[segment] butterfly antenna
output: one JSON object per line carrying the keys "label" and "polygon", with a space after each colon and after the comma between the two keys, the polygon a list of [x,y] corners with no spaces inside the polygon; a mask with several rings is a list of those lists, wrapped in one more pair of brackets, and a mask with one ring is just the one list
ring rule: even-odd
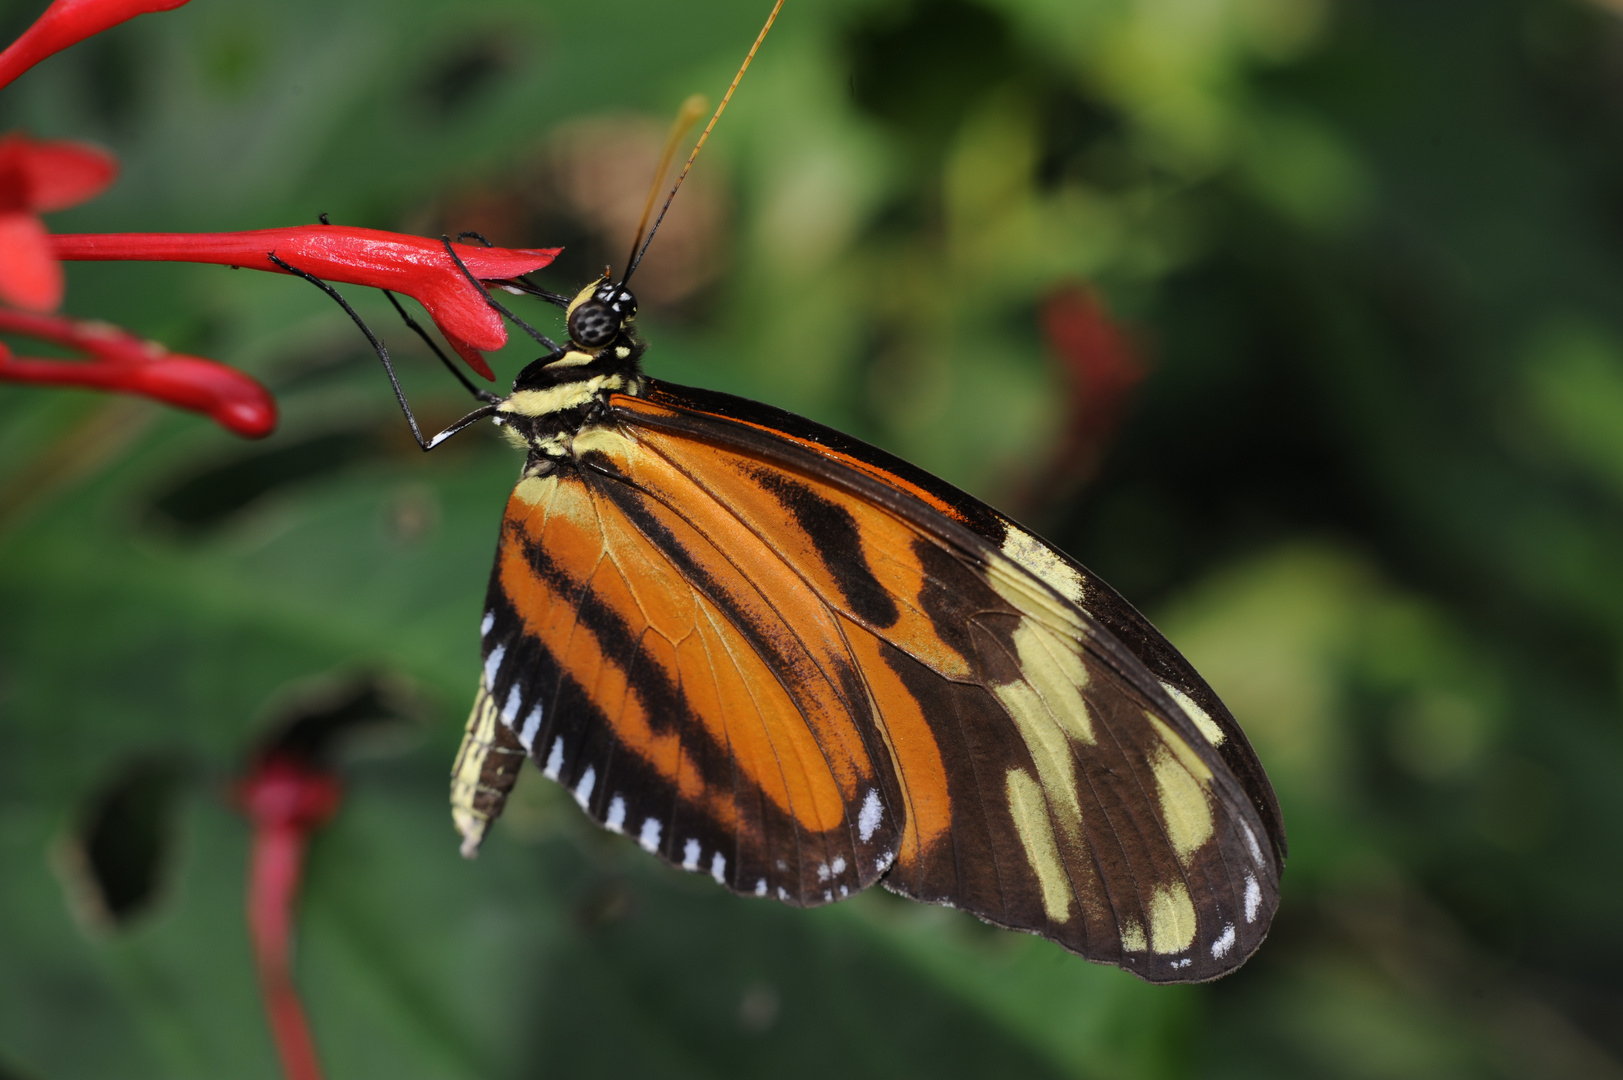
{"label": "butterfly antenna", "polygon": [[[679,190],[716,123],[726,108],[758,50],[774,23],[785,0],[777,0],[771,12],[711,118],[694,147],[645,238],[641,234],[641,226],[638,231],[639,248],[634,240],[631,257],[625,274],[616,287],[623,287],[635,272]],[[683,114],[695,102],[691,97],[683,108]],[[651,191],[648,205],[652,205],[653,195]],[[664,166],[659,175],[663,178]],[[672,146],[679,140],[673,139]]]}
{"label": "butterfly antenna", "polygon": [[673,124],[653,178],[628,256],[627,265],[631,264],[636,257],[661,187],[681,142],[708,107],[708,100],[701,94],[693,94],[684,101]]}

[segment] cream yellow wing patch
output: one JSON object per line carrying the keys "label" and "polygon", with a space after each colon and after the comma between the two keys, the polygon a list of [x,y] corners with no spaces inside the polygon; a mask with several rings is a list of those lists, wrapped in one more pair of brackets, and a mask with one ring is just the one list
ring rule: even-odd
{"label": "cream yellow wing patch", "polygon": [[1159,680],[1162,687],[1184,711],[1200,732],[1214,748],[1222,745],[1226,737],[1216,721],[1185,692],[1171,683],[1164,680]]}
{"label": "cream yellow wing patch", "polygon": [[1151,951],[1160,955],[1174,955],[1190,948],[1194,941],[1197,926],[1196,913],[1187,887],[1181,881],[1155,888],[1149,907],[1150,922],[1149,943]]}
{"label": "cream yellow wing patch", "polygon": [[1197,850],[1213,837],[1214,823],[1209,786],[1213,773],[1179,735],[1152,713],[1146,712],[1145,717],[1161,737],[1161,744],[1149,758],[1155,780],[1161,817],[1169,839],[1182,864],[1188,866]]}
{"label": "cream yellow wing patch", "polygon": [[1022,769],[1009,769],[1006,780],[1009,809],[1029,864],[1037,876],[1041,888],[1044,910],[1050,920],[1057,923],[1066,923],[1071,915],[1072,886],[1065,872],[1042,787]]}
{"label": "cream yellow wing patch", "polygon": [[[1078,595],[1081,587],[1063,576],[1072,572],[1030,537],[1003,548],[1010,561],[991,556],[985,577],[996,593],[1020,615],[1008,637],[1019,674],[1007,682],[986,682],[1016,727],[1035,768],[1035,776],[1017,767],[1006,771],[1006,799],[1024,857],[1039,886],[1045,914],[1061,926],[1074,918],[1074,902],[1101,895],[1094,859],[1118,857],[1091,846],[1115,830],[1119,840],[1128,819],[1085,821],[1084,812],[1101,814],[1084,773],[1086,760],[1099,751],[1124,754],[1110,779],[1096,777],[1091,783],[1131,785],[1136,775],[1155,815],[1139,824],[1161,834],[1126,842],[1143,856],[1125,855],[1143,892],[1126,893],[1121,878],[1106,886],[1124,953],[1152,954],[1179,971],[1193,966],[1189,953],[1202,929],[1190,883],[1221,872],[1222,858],[1211,846],[1217,833],[1217,797],[1213,790],[1214,770],[1197,747],[1202,738],[1214,748],[1224,740],[1222,730],[1186,693],[1158,679],[1137,692],[1142,707],[1117,711],[1108,736],[1088,696],[1098,692],[1116,701],[1114,686],[1094,688],[1088,653],[1092,639],[1083,613],[1065,602]],[[1157,682],[1190,721],[1194,731],[1149,708]],[[1213,957],[1220,957],[1236,939],[1231,926],[1212,928]],[[1066,598],[1060,600],[1041,586],[1046,584]]]}
{"label": "cream yellow wing patch", "polygon": [[1030,533],[1010,524],[1001,547],[1003,554],[1044,582],[1079,607],[1083,607],[1086,598],[1084,581],[1080,574],[1061,557],[1052,547]]}

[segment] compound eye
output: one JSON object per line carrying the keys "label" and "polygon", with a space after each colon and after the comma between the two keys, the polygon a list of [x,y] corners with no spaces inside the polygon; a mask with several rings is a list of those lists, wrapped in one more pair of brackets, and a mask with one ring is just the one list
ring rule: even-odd
{"label": "compound eye", "polygon": [[571,339],[582,348],[597,348],[608,345],[620,331],[621,317],[602,301],[593,299],[581,303],[568,318],[568,329]]}

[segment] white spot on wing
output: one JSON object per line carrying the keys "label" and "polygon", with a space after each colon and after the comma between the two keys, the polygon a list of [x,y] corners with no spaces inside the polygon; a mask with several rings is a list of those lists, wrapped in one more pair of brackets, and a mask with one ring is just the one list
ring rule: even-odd
{"label": "white spot on wing", "polygon": [[622,832],[626,814],[626,805],[623,796],[616,794],[612,799],[604,825],[610,830],[617,833]]}
{"label": "white spot on wing", "polygon": [[662,826],[660,820],[650,817],[643,822],[637,842],[646,850],[650,852],[655,852],[659,845]]}
{"label": "white spot on wing", "polygon": [[777,890],[777,896],[780,901],[787,901],[789,898],[787,891],[783,886],[779,886]]}
{"label": "white spot on wing", "polygon": [[595,784],[595,768],[589,765],[580,779],[574,792],[575,799],[583,808],[587,806]]}
{"label": "white spot on wing", "polygon": [[841,897],[844,898],[849,895],[849,891],[847,886],[842,884],[839,889]]}
{"label": "white spot on wing", "polygon": [[1245,835],[1250,852],[1254,861],[1259,867],[1264,865],[1263,854],[1254,833],[1247,823],[1242,820],[1240,823]]}
{"label": "white spot on wing", "polygon": [[833,875],[837,876],[843,873],[846,868],[846,863],[843,856],[837,856],[832,860],[831,869]]}
{"label": "white spot on wing", "polygon": [[543,773],[546,777],[555,781],[559,779],[563,762],[564,749],[561,737],[554,739]]}
{"label": "white spot on wing", "polygon": [[724,855],[718,851],[713,856],[710,869],[711,875],[718,884],[725,884],[725,876],[726,860]]}
{"label": "white spot on wing", "polygon": [[486,658],[484,669],[485,682],[487,689],[493,689],[496,677],[505,656],[505,645],[497,645]]}
{"label": "white spot on wing", "polygon": [[755,895],[759,897],[765,897],[769,888],[765,879],[761,877],[758,881],[755,888]]}
{"label": "white spot on wing", "polygon": [[518,735],[520,741],[527,751],[533,751],[534,740],[538,733],[542,720],[542,708],[538,703],[527,717]]}
{"label": "white spot on wing", "polygon": [[1189,966],[1193,961],[1189,958],[1183,958],[1172,963],[1171,966],[1175,969],[1181,969]]}
{"label": "white spot on wing", "polygon": [[1246,923],[1254,923],[1260,909],[1262,898],[1261,889],[1255,876],[1247,872],[1244,899]]}
{"label": "white spot on wing", "polygon": [[682,865],[683,869],[691,871],[697,868],[701,853],[701,844],[696,838],[689,838],[684,845],[684,856]]}
{"label": "white spot on wing", "polygon": [[819,882],[826,882],[830,876],[830,868],[826,863],[819,865],[817,873]]}
{"label": "white spot on wing", "polygon": [[858,821],[859,837],[863,843],[870,841],[881,822],[883,810],[877,790],[870,788],[859,813]]}
{"label": "white spot on wing", "polygon": [[1236,939],[1235,927],[1231,924],[1226,924],[1221,935],[1212,943],[1211,952],[1214,959],[1222,959],[1234,946]]}
{"label": "white spot on wing", "polygon": [[894,860],[895,856],[895,852],[886,852],[877,860],[876,867],[876,872],[882,874],[888,869]]}
{"label": "white spot on wing", "polygon": [[522,694],[520,685],[515,682],[502,709],[502,718],[510,729],[522,704]]}
{"label": "white spot on wing", "polygon": [[482,638],[488,634],[494,625],[494,613],[488,610],[483,617],[480,630]]}

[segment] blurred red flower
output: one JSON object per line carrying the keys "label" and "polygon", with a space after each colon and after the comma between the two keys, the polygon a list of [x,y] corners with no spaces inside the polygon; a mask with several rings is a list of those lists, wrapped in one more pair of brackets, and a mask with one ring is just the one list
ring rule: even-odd
{"label": "blurred red flower", "polygon": [[89,37],[142,14],[172,10],[185,4],[189,0],[55,0],[39,18],[14,42],[0,54],[0,87],[7,85],[30,68],[51,55]]}
{"label": "blurred red flower", "polygon": [[118,174],[117,160],[106,151],[81,143],[65,141],[37,141],[19,132],[0,138],[0,300],[36,313],[53,310],[61,304],[64,288],[63,272],[50,246],[47,230],[38,215],[79,204],[102,192]]}
{"label": "blurred red flower", "polygon": [[329,820],[339,807],[343,793],[337,776],[295,755],[279,754],[260,759],[236,790],[237,803],[253,825],[247,904],[248,922],[272,1033],[288,1080],[319,1080],[321,1073],[317,1052],[292,978],[291,953],[295,908],[309,836]]}
{"label": "blurred red flower", "polygon": [[207,359],[169,352],[161,346],[106,323],[0,309],[0,333],[21,334],[80,351],[90,356],[90,362],[14,357],[10,349],[0,343],[0,381],[88,388],[139,395],[209,416],[223,427],[245,437],[260,438],[271,434],[277,423],[277,405],[268,390],[247,374]]}
{"label": "blurred red flower", "polygon": [[1066,420],[1062,439],[1034,486],[1036,505],[1051,505],[1093,478],[1128,408],[1133,389],[1151,372],[1143,348],[1111,315],[1097,291],[1086,285],[1071,282],[1056,289],[1042,302],[1041,323],[1049,349],[1059,362],[1068,386]]}

